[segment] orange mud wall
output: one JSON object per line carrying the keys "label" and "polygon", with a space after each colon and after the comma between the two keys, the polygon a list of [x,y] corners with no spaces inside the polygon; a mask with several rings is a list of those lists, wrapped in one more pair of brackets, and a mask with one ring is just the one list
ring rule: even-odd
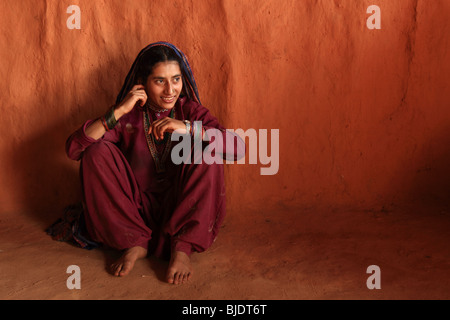
{"label": "orange mud wall", "polygon": [[[79,0],[17,1],[0,1],[0,88],[1,92],[0,161],[0,217],[24,214],[49,221],[59,215],[63,207],[80,199],[79,163],[66,158],[64,147],[65,139],[86,120],[101,115],[112,104],[137,53],[149,43],[162,40],[172,42],[186,53],[193,69],[203,103],[229,129],[268,129],[279,129],[279,169],[276,175],[260,175],[262,163],[248,164],[249,153],[244,164],[229,164],[225,167],[229,212],[244,216],[247,209],[264,210],[272,208],[328,206],[380,210],[403,202],[448,203],[450,195],[450,57],[449,53],[450,1],[388,0],[279,0],[255,1],[220,0],[83,1]],[[371,4],[381,8],[381,29],[370,30],[365,23],[372,14],[365,12]],[[71,14],[65,11],[72,4],[81,8],[81,29],[68,29],[66,23]]]}

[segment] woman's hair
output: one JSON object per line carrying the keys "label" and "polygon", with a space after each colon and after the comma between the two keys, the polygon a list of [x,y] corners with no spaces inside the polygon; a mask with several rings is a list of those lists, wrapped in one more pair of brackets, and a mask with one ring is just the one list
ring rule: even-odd
{"label": "woman's hair", "polygon": [[135,81],[141,81],[143,85],[149,76],[152,72],[154,67],[157,63],[171,61],[176,61],[181,67],[181,61],[177,54],[170,48],[162,45],[158,45],[151,48],[144,53],[140,59],[137,66],[135,77]]}
{"label": "woman's hair", "polygon": [[161,41],[150,44],[140,51],[125,79],[121,89],[116,99],[116,104],[119,104],[125,97],[134,85],[138,84],[138,80],[142,85],[146,82],[148,77],[153,71],[155,65],[160,62],[177,61],[180,67],[182,75],[183,87],[182,92],[180,96],[185,96],[201,104],[196,83],[191,69],[186,56],[177,47],[170,43]]}

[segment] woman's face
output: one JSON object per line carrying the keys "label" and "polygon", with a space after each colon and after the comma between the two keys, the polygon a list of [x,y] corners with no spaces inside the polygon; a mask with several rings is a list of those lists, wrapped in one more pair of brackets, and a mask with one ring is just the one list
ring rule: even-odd
{"label": "woman's face", "polygon": [[181,70],[177,61],[168,61],[166,62],[158,62],[153,68],[153,72],[148,76],[147,81],[144,85],[148,98],[154,104],[165,109],[172,109],[180,95],[183,87]]}

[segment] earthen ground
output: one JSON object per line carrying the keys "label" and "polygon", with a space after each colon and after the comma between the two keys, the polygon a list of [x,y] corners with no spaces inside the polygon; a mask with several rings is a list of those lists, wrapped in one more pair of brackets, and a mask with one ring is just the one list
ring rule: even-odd
{"label": "earthen ground", "polygon": [[[389,299],[449,299],[450,241],[450,209],[446,206],[421,206],[408,205],[380,211],[361,211],[326,208],[280,208],[265,212],[233,212],[229,213],[217,240],[207,252],[191,256],[196,274],[190,284],[176,286],[165,283],[164,279],[167,262],[151,257],[138,261],[131,274],[123,278],[114,277],[107,272],[107,265],[117,257],[119,253],[109,250],[84,250],[63,242],[54,241],[43,231],[50,221],[39,221],[36,217],[24,216],[2,218],[0,225],[0,298],[10,300],[26,299],[99,300],[125,300],[132,299],[155,300],[244,300]],[[81,271],[81,289],[69,290],[65,284],[69,275],[66,271],[69,265],[78,265]],[[371,265],[378,265],[381,271],[381,289],[368,290],[366,283],[368,277],[367,268]]]}

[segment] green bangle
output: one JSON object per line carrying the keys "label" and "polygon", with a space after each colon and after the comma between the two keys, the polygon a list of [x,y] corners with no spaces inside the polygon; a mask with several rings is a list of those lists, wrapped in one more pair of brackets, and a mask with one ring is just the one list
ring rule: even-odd
{"label": "green bangle", "polygon": [[116,119],[115,118],[114,114],[115,106],[112,106],[109,111],[105,114],[105,121],[107,126],[110,130],[114,128],[117,124],[118,123]]}

